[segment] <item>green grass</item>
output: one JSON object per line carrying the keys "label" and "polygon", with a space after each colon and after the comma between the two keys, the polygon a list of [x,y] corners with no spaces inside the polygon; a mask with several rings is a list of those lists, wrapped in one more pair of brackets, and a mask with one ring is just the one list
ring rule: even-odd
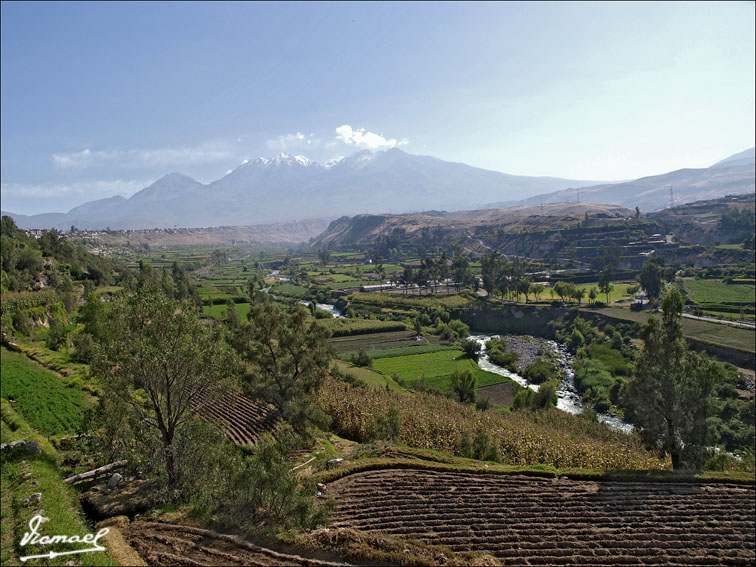
{"label": "green grass", "polygon": [[305,287],[293,284],[289,282],[281,282],[273,287],[271,290],[271,293],[275,294],[277,293],[290,296],[299,297],[306,295],[308,291]]}
{"label": "green grass", "polygon": [[[205,316],[214,318],[219,320],[223,319],[228,308],[226,305],[212,305],[210,306],[203,306],[202,313]],[[250,303],[235,303],[235,308],[241,320],[246,322],[247,318],[247,315],[250,309]]]}
{"label": "green grass", "polygon": [[[756,335],[752,329],[740,328],[723,324],[687,318],[682,318],[682,327],[684,336],[701,341],[728,347],[749,352],[756,350]],[[608,307],[593,311],[615,318],[633,321],[644,324],[652,314],[648,311],[638,312],[633,312],[628,308]]]}
{"label": "green grass", "polygon": [[17,409],[31,425],[45,435],[57,435],[65,433],[73,433],[79,430],[82,424],[82,414],[87,405],[86,395],[80,390],[65,386],[57,376],[22,355],[2,348],[2,383],[0,387],[2,399],[15,399],[14,405]]}
{"label": "green grass", "polygon": [[[638,285],[634,282],[612,282],[613,288],[609,295],[609,302],[614,302],[622,300],[631,300],[632,296],[627,293],[627,288],[634,285]],[[596,301],[606,302],[606,294],[598,292],[598,283],[591,284],[579,284],[575,286],[579,289],[585,289],[586,294],[582,302],[586,303],[589,301],[588,294],[591,288],[596,288],[597,294]],[[541,295],[541,300],[547,297],[551,300],[550,290],[547,289],[545,293]],[[558,295],[555,292],[555,299],[558,299]]]}
{"label": "green grass", "polygon": [[629,364],[631,362],[619,352],[613,349],[610,345],[603,343],[594,343],[585,347],[590,359],[596,359],[600,361],[615,375],[627,376],[630,372]]}
{"label": "green grass", "polygon": [[451,391],[449,376],[455,369],[469,369],[477,379],[477,387],[483,387],[508,381],[507,377],[484,371],[479,368],[476,362],[465,355],[462,350],[454,348],[431,353],[409,355],[377,359],[373,361],[373,368],[387,376],[397,375],[409,385],[424,379],[427,384],[437,388],[444,392]]}
{"label": "green grass", "polygon": [[727,284],[721,281],[713,280],[707,280],[689,279],[684,281],[684,285],[691,293],[691,299],[699,304],[715,303],[713,304],[753,305],[756,300],[756,288],[752,285]]}
{"label": "green grass", "polygon": [[[430,353],[447,350],[459,350],[450,345],[436,344],[426,344],[420,343],[414,346],[401,346],[386,348],[380,348],[366,349],[367,354],[373,359],[387,358]],[[351,360],[351,356],[354,354],[355,350],[343,351],[338,356],[343,360]]]}
{"label": "green grass", "polygon": [[[81,549],[88,546],[74,544],[55,544],[51,546],[20,545],[20,540],[29,529],[29,521],[37,512],[50,520],[40,526],[40,535],[83,535],[94,532],[86,521],[75,491],[72,487],[63,483],[58,465],[61,459],[47,440],[34,432],[28,423],[16,413],[7,401],[1,400],[0,436],[3,442],[18,440],[35,441],[39,444],[41,454],[4,457],[0,474],[0,485],[2,508],[0,519],[2,535],[0,550],[0,565],[25,565],[19,561],[19,556],[45,553],[51,550],[58,551]],[[106,552],[75,554],[75,565],[102,566],[118,565]],[[35,565],[64,565],[71,560],[71,556],[62,556],[54,559],[30,561]],[[30,495],[37,492],[41,494],[41,501],[35,506],[26,506],[23,501]]]}
{"label": "green grass", "polygon": [[406,329],[404,323],[393,321],[384,321],[369,319],[332,318],[320,320],[321,323],[332,332],[333,336],[337,336],[367,334],[385,331],[400,331]]}
{"label": "green grass", "polygon": [[363,292],[354,292],[349,297],[353,303],[361,303],[384,306],[401,306],[430,307],[432,308],[443,307],[447,309],[463,308],[473,301],[470,297],[462,295],[416,295],[399,293]]}
{"label": "green grass", "polygon": [[337,367],[344,373],[360,380],[369,386],[375,388],[385,389],[387,384],[390,389],[395,391],[406,392],[407,390],[398,384],[391,378],[384,375],[369,368],[355,366],[348,362],[339,360],[336,363]]}

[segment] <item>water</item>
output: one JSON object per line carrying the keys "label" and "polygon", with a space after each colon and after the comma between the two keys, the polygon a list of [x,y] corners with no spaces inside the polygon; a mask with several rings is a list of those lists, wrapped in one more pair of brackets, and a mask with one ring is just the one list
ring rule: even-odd
{"label": "water", "polygon": [[[335,318],[344,318],[343,312],[337,308],[333,305],[329,304],[316,303],[316,309],[324,311],[329,313]],[[300,304],[307,306],[309,306],[310,302],[304,301],[299,301]]]}
{"label": "water", "polygon": [[[561,368],[565,372],[565,377],[557,391],[557,408],[568,413],[577,414],[581,413],[584,408],[581,397],[574,384],[574,373],[572,369],[572,358],[564,346],[554,341],[546,340],[546,345],[557,355]],[[476,334],[469,337],[482,345],[482,349],[478,364],[481,369],[510,378],[522,386],[538,391],[539,385],[530,383],[523,377],[491,362],[486,351],[485,342],[494,337],[498,339],[499,335],[487,334]],[[599,421],[607,424],[610,428],[628,433],[634,429],[632,425],[610,414],[596,414]]]}

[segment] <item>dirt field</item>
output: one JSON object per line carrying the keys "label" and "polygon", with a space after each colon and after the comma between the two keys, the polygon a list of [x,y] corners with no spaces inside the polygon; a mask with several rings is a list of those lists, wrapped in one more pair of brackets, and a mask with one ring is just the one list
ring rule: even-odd
{"label": "dirt field", "polygon": [[485,551],[497,557],[503,564],[532,565],[637,565],[641,564],[692,565],[755,564],[756,560],[756,487],[730,484],[577,481],[519,476],[502,476],[410,470],[380,470],[354,474],[329,484],[326,496],[335,498],[338,507],[333,517],[333,527],[344,527],[414,538],[428,543],[448,546],[455,551]]}
{"label": "dirt field", "polygon": [[344,565],[343,563],[335,563],[277,552],[254,544],[234,536],[225,535],[199,528],[139,520],[132,522],[122,529],[125,538],[149,566],[243,566],[302,566],[321,567]]}
{"label": "dirt field", "polygon": [[278,419],[274,408],[257,403],[237,392],[230,392],[214,403],[200,408],[199,413],[202,418],[216,424],[232,442],[238,445],[254,445],[262,433],[273,430]]}
{"label": "dirt field", "polygon": [[505,406],[512,407],[514,398],[513,389],[513,383],[509,382],[504,382],[499,384],[478,388],[478,398],[484,398],[488,396],[491,404],[498,406]]}

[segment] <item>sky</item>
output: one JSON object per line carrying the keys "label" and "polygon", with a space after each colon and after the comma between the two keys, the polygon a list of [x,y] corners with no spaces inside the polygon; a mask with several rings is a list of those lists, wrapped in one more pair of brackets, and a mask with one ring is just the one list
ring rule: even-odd
{"label": "sky", "polygon": [[3,210],[21,214],[64,212],[84,202],[119,194],[127,197],[168,173],[181,172],[207,184],[249,159],[285,152],[304,155],[321,163],[365,149],[380,150],[392,148],[512,174],[591,180],[626,180],[687,167],[705,167],[755,145],[754,2],[443,2],[351,3],[133,2],[2,2],[0,9],[0,179]]}

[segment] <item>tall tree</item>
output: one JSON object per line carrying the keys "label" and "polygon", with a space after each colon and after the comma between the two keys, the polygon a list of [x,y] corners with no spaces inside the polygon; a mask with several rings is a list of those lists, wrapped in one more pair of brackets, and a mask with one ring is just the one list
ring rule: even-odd
{"label": "tall tree", "polygon": [[634,424],[639,428],[641,436],[647,445],[661,452],[670,454],[674,469],[683,468],[694,468],[701,465],[706,454],[706,447],[712,444],[714,431],[713,416],[715,409],[714,390],[722,375],[721,366],[706,357],[689,351],[682,333],[681,318],[683,299],[678,289],[673,285],[665,295],[662,304],[662,322],[652,317],[643,329],[642,336],[645,344],[635,366],[633,378],[628,387],[625,403]]}
{"label": "tall tree", "polygon": [[273,303],[270,298],[258,292],[248,314],[249,321],[238,329],[233,340],[234,346],[244,360],[251,365],[245,377],[245,388],[254,395],[270,403],[300,432],[304,432],[310,424],[323,425],[327,418],[311,401],[311,395],[322,383],[330,368],[332,353],[327,341],[330,332],[309,315],[301,305],[287,311]]}
{"label": "tall tree", "polygon": [[658,299],[661,293],[662,287],[663,268],[656,262],[648,260],[645,263],[640,275],[640,284],[650,301],[651,300]]}
{"label": "tall tree", "polygon": [[140,421],[159,431],[169,487],[175,486],[177,477],[177,464],[174,457],[174,442],[178,433],[194,417],[195,413],[219,395],[234,365],[229,359],[223,344],[221,333],[200,323],[196,307],[190,302],[173,300],[148,283],[131,298],[114,305],[107,318],[107,332],[96,337],[101,341],[92,365],[93,372],[100,378],[107,394],[122,400]]}

